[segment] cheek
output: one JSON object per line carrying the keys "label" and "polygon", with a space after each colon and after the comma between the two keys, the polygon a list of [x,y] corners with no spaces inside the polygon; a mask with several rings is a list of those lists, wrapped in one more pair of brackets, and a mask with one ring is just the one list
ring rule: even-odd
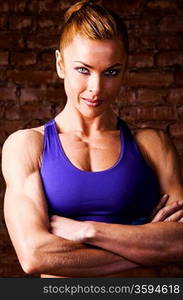
{"label": "cheek", "polygon": [[65,79],[67,88],[69,88],[73,91],[78,92],[84,88],[85,88],[86,84],[86,80],[85,80],[84,76],[82,76],[73,71],[72,71],[70,72],[69,72]]}
{"label": "cheek", "polygon": [[72,100],[76,99],[85,91],[86,87],[86,81],[81,78],[81,76],[79,76],[71,74],[72,75],[65,76],[64,84],[65,92],[67,96],[67,98],[74,99]]}

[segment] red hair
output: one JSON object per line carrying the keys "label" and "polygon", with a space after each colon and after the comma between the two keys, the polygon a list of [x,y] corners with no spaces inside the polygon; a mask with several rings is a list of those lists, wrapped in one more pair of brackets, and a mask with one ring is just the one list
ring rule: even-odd
{"label": "red hair", "polygon": [[121,16],[110,10],[105,8],[97,3],[97,1],[87,1],[83,0],[72,5],[66,12],[64,18],[64,23],[61,34],[60,43],[60,49],[61,55],[63,50],[67,45],[71,43],[75,35],[80,35],[93,40],[121,40],[125,51],[128,55],[128,36],[126,27]]}

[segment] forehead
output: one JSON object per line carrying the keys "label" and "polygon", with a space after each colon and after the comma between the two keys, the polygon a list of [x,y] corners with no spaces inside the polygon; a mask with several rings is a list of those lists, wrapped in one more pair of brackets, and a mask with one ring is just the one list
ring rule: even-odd
{"label": "forehead", "polygon": [[73,40],[64,50],[64,59],[68,60],[68,59],[73,61],[77,60],[82,61],[91,65],[95,63],[100,65],[102,61],[108,63],[122,63],[124,60],[125,55],[123,47],[122,42],[117,40],[93,40],[83,37],[79,36],[75,36]]}

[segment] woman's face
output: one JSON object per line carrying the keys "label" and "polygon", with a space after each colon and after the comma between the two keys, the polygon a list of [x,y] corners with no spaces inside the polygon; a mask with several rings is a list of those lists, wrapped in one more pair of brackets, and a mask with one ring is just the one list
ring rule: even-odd
{"label": "woman's face", "polygon": [[69,103],[77,109],[84,115],[89,117],[90,116],[98,115],[102,113],[106,110],[110,109],[110,105],[114,102],[119,92],[122,82],[126,60],[126,56],[121,42],[116,40],[104,40],[106,41],[88,39],[77,35],[72,42],[63,50],[63,62],[61,59],[59,51],[56,52],[58,75],[64,79],[65,90]]}

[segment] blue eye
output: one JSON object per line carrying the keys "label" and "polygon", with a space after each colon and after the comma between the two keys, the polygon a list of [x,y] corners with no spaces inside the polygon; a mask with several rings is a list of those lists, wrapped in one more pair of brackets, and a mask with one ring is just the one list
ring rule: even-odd
{"label": "blue eye", "polygon": [[88,74],[88,70],[86,68],[82,67],[79,67],[75,68],[78,72],[84,74]]}
{"label": "blue eye", "polygon": [[118,75],[120,72],[120,70],[112,69],[105,72],[106,77],[107,76],[113,76],[113,77]]}

